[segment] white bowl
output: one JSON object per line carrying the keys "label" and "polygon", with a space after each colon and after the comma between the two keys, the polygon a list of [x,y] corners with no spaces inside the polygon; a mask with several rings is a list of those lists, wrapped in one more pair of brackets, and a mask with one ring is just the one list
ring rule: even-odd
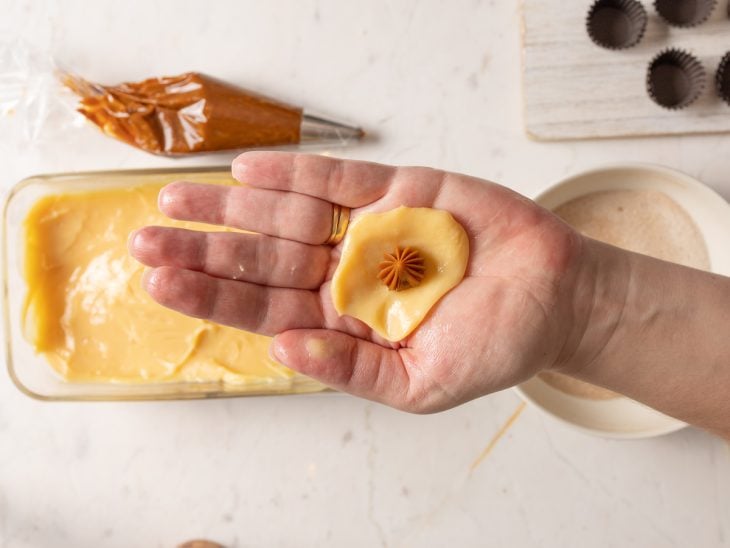
{"label": "white bowl", "polygon": [[[730,276],[730,204],[711,189],[688,175],[665,167],[646,164],[628,164],[604,167],[580,173],[553,185],[534,199],[537,203],[552,210],[568,201],[593,192],[611,190],[654,190],[663,192],[683,207],[692,218],[705,239],[712,272]],[[569,395],[552,387],[537,376],[514,388],[522,398],[548,415],[585,432],[606,437],[631,439],[651,437],[669,433],[684,428],[686,424],[627,398],[623,397],[606,400],[592,400]]]}

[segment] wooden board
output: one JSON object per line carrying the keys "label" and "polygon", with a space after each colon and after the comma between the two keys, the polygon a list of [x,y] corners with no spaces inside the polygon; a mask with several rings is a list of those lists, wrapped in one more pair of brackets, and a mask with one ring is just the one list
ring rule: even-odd
{"label": "wooden board", "polygon": [[[715,72],[720,58],[730,47],[730,20],[727,16],[728,0],[720,0],[709,21],[692,29],[676,29],[669,27],[659,19],[650,2],[643,2],[650,17],[645,36],[636,47],[617,52],[602,49],[591,42],[585,30],[585,18],[591,2],[587,0],[523,0],[523,81],[526,129],[530,136],[542,140],[722,132],[730,132],[730,107],[717,98],[714,89]],[[700,58],[707,73],[707,85],[703,94],[695,103],[680,111],[665,110],[651,101],[646,92],[646,66],[657,52],[672,46],[686,48]]]}

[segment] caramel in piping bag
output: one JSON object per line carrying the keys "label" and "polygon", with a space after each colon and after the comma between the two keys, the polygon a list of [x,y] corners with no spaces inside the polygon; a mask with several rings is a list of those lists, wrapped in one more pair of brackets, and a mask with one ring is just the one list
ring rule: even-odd
{"label": "caramel in piping bag", "polygon": [[338,139],[343,140],[362,137],[362,130],[304,114],[301,108],[289,105],[199,73],[191,72],[176,76],[146,79],[140,82],[106,86],[95,84],[71,74],[62,74],[63,83],[81,97],[78,110],[108,135],[148,152],[172,155],[293,144],[309,139]]}

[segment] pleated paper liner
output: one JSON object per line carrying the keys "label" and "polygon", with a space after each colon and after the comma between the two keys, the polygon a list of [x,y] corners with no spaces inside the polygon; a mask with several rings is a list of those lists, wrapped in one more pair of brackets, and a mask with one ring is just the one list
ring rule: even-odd
{"label": "pleated paper liner", "polygon": [[652,100],[660,106],[672,110],[677,110],[686,107],[692,103],[700,96],[706,85],[706,73],[700,61],[687,51],[676,48],[670,48],[659,53],[649,64],[646,78],[647,92]]}
{"label": "pleated paper liner", "polygon": [[710,16],[716,5],[716,0],[654,0],[654,6],[655,10],[664,21],[672,26],[683,28],[691,28],[705,22]]}
{"label": "pleated paper liner", "polygon": [[606,49],[617,50],[629,48],[639,43],[644,34],[648,19],[646,11],[640,2],[636,0],[595,0],[587,13],[586,26],[589,37],[597,45]]}
{"label": "pleated paper liner", "polygon": [[730,106],[730,51],[728,51],[722,58],[719,64],[715,77],[715,81],[716,91],[719,97]]}

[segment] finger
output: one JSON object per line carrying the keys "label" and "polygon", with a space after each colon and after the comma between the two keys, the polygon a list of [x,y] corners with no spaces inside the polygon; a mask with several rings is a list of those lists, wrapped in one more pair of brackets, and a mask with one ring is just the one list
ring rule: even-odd
{"label": "finger", "polygon": [[187,315],[270,336],[289,329],[322,327],[323,320],[317,294],[310,291],[286,288],[273,288],[240,281],[218,279],[199,272],[164,266],[147,272],[143,280],[143,286],[155,301],[162,305]]}
{"label": "finger", "polygon": [[310,244],[322,244],[330,235],[332,224],[332,204],[314,197],[293,193],[246,187],[213,185],[176,182],[166,186],[160,191],[158,202],[160,210],[166,215],[174,219],[228,226]]}
{"label": "finger", "polygon": [[405,410],[415,412],[427,410],[430,403],[426,397],[422,397],[415,386],[400,352],[338,331],[328,330],[307,330],[286,331],[275,337],[271,349],[273,356],[283,364],[338,390]]}
{"label": "finger", "polygon": [[257,234],[192,231],[178,228],[150,226],[134,232],[130,238],[129,246],[130,254],[141,263],[151,267],[169,266],[206,273],[214,277],[245,281],[269,286],[308,289],[317,289],[325,279],[330,258],[330,250],[322,246],[314,246]]}
{"label": "finger", "polygon": [[350,207],[362,207],[380,198],[386,194],[397,171],[394,167],[373,163],[338,159],[317,155],[276,152],[255,151],[242,154],[235,159],[232,165],[233,176],[239,181],[256,187],[294,192],[316,197],[331,202]]}

